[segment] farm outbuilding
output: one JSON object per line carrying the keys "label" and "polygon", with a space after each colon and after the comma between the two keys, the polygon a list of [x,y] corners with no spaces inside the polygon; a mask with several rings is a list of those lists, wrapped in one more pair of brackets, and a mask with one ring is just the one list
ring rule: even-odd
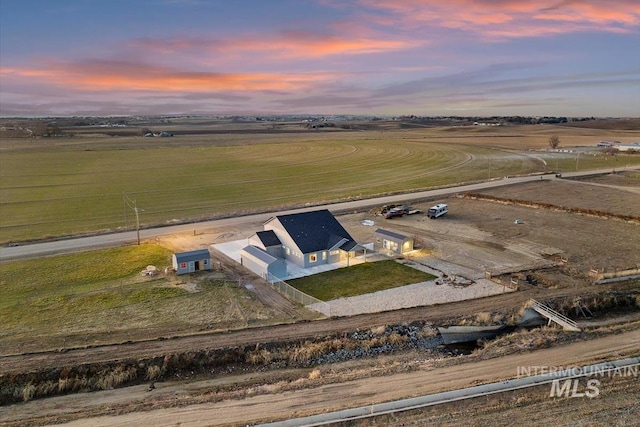
{"label": "farm outbuilding", "polygon": [[252,245],[250,245],[243,248],[241,252],[241,264],[256,274],[265,279],[270,280],[275,276],[277,278],[283,278],[287,276],[287,270],[286,261],[282,258],[275,257],[267,252],[263,249]]}
{"label": "farm outbuilding", "polygon": [[413,250],[413,246],[414,242],[412,237],[407,236],[391,231],[379,228],[373,233],[376,241],[382,248],[395,254],[402,254]]}
{"label": "farm outbuilding", "polygon": [[172,258],[173,262],[173,268],[177,273],[178,275],[190,273],[203,270],[211,270],[211,257],[209,251],[205,249],[179,253],[174,253]]}
{"label": "farm outbuilding", "polygon": [[619,144],[614,147],[619,151],[627,151],[631,152],[633,151],[640,152],[640,142],[632,142],[634,143],[623,144]]}

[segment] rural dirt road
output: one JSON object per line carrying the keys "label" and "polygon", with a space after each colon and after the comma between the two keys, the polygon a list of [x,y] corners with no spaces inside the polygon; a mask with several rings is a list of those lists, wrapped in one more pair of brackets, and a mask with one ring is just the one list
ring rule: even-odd
{"label": "rural dirt road", "polygon": [[[189,384],[176,382],[158,383],[154,392],[148,392],[146,386],[138,386],[109,391],[58,397],[0,408],[0,417],[8,421],[12,419],[27,419],[34,414],[90,413],[96,407],[127,402],[149,402],[149,411],[88,418],[64,424],[70,426],[123,426],[127,425],[150,426],[178,425],[185,426],[240,425],[297,417],[346,408],[359,406],[451,390],[517,377],[518,367],[541,366],[570,367],[624,357],[637,356],[640,348],[640,329],[606,337],[525,353],[436,368],[427,360],[416,370],[404,373],[360,379],[281,393],[263,394],[236,400],[215,401],[188,406],[163,407],[159,409],[151,409],[164,399],[188,394],[189,389],[193,390],[207,386],[207,382]],[[549,390],[543,387],[542,393],[548,396]]]}
{"label": "rural dirt road", "polygon": [[[0,262],[9,260],[80,251],[90,249],[118,246],[127,243],[136,241],[136,231],[75,238],[7,247],[0,247]],[[387,204],[440,197],[456,193],[470,192],[509,185],[540,180],[542,175],[498,179],[480,183],[438,189],[408,194],[402,194],[371,199],[359,200],[322,206],[334,212],[350,211]],[[261,223],[272,217],[274,213],[259,214],[194,223],[140,230],[140,239],[150,239],[171,234],[202,230],[210,228],[221,228],[237,226],[242,223],[254,222]],[[568,178],[610,172],[610,169],[569,173],[565,173],[564,177]],[[319,206],[278,212],[278,214],[288,214],[302,212],[319,208]],[[617,171],[635,170],[635,167],[618,168]],[[557,179],[550,175],[545,175],[545,179]]]}

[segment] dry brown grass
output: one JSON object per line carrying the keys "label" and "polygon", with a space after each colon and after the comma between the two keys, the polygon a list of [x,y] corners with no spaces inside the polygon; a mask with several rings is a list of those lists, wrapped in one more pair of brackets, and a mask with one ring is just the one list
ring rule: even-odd
{"label": "dry brown grass", "polygon": [[316,380],[320,378],[321,378],[322,374],[321,370],[318,368],[314,368],[309,374],[309,380]]}
{"label": "dry brown grass", "polygon": [[491,323],[493,317],[492,313],[488,312],[483,312],[476,314],[476,318],[475,321],[480,325],[486,325]]}
{"label": "dry brown grass", "polygon": [[147,372],[146,379],[149,380],[154,380],[159,378],[161,374],[162,371],[160,366],[156,365],[151,365],[147,367]]}
{"label": "dry brown grass", "polygon": [[385,325],[379,325],[381,326],[372,327],[370,330],[372,334],[377,335],[382,335],[386,330],[387,326]]}

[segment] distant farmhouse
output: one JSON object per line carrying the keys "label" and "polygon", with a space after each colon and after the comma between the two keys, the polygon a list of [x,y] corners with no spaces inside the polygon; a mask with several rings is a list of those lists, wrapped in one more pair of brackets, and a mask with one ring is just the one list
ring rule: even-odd
{"label": "distant farmhouse", "polygon": [[616,146],[617,150],[620,151],[636,152],[640,152],[640,142],[631,142],[633,143],[624,144],[620,144]]}
{"label": "distant farmhouse", "polygon": [[611,148],[623,152],[625,151],[630,152],[640,152],[640,142],[624,143],[619,142],[621,141],[602,141],[597,144],[598,147]]}
{"label": "distant farmhouse", "polygon": [[357,243],[328,210],[324,210],[277,216],[273,217],[264,223],[264,231],[257,232],[249,238],[249,245],[241,251],[241,263],[255,273],[265,278],[271,275],[282,278],[286,275],[286,265],[285,260],[293,263],[302,268],[309,268],[324,264],[330,264],[346,260],[347,262],[359,252],[364,252],[365,248]]}

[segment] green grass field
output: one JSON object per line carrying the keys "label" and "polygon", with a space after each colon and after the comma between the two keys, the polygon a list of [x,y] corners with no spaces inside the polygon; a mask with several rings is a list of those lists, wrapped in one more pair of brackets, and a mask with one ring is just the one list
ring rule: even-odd
{"label": "green grass field", "polygon": [[151,338],[173,333],[190,333],[214,325],[220,328],[279,320],[271,312],[237,284],[220,279],[198,277],[199,287],[198,292],[192,292],[180,285],[191,280],[189,276],[144,277],[139,274],[148,264],[161,268],[171,265],[171,251],[156,245],[135,245],[118,248],[0,263],[0,347],[4,354],[14,352]]}
{"label": "green grass field", "polygon": [[[546,147],[549,134],[559,131],[550,127],[519,127],[511,129],[470,129],[440,128],[423,130],[219,135],[178,135],[173,138],[112,137],[79,135],[72,138],[4,139],[0,140],[0,244],[99,231],[131,229],[136,225],[134,211],[125,204],[123,193],[137,202],[142,226],[156,225],[239,214],[422,189],[509,175],[525,174],[555,169],[568,170],[608,167],[613,163],[608,156],[582,156],[577,163],[575,155],[523,151],[527,148]],[[594,142],[611,133],[565,127],[560,135],[564,144]],[[640,156],[625,156],[624,163],[640,164]]]}
{"label": "green grass field", "polygon": [[437,277],[404,265],[392,260],[388,260],[360,264],[346,268],[339,269],[291,280],[287,282],[295,288],[322,301],[328,301],[339,298],[356,296],[435,279]]}

